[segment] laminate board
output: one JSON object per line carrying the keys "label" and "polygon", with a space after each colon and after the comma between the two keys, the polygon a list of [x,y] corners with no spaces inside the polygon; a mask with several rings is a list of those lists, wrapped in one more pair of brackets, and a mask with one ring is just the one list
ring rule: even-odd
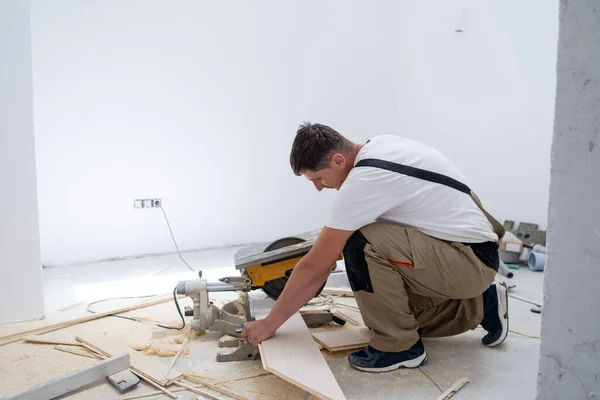
{"label": "laminate board", "polygon": [[[321,354],[317,343],[312,339],[311,335],[300,314],[296,313],[281,326],[273,337],[258,344],[264,369],[297,386],[307,391],[321,399],[346,399],[327,363]],[[256,318],[260,319],[265,317],[268,310],[263,309],[255,312]]]}
{"label": "laminate board", "polygon": [[365,327],[358,328],[349,328],[330,331],[317,332],[312,334],[313,338],[324,347],[331,352],[345,350],[362,348],[367,346],[369,342],[369,328]]}

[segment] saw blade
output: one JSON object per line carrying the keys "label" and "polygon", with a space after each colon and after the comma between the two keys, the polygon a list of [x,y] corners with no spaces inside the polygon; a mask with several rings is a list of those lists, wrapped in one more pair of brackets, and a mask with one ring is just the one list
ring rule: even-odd
{"label": "saw blade", "polygon": [[[269,281],[264,284],[262,288],[270,297],[276,299],[280,296],[283,291],[288,279],[288,276]],[[273,242],[266,247],[263,252],[268,252],[274,250],[280,249],[288,246],[305,242],[305,240],[301,238],[293,237],[287,237],[285,238],[279,239]]]}
{"label": "saw blade", "polygon": [[[272,298],[276,300],[280,296],[283,291],[288,279],[291,274],[293,270],[289,270],[287,276],[269,281],[264,283],[262,287],[263,291]],[[275,241],[270,244],[265,248],[263,252],[267,252],[283,248],[289,246],[305,242],[307,240],[297,237],[287,237]],[[325,285],[324,283],[317,292],[314,297],[317,297],[322,291]]]}

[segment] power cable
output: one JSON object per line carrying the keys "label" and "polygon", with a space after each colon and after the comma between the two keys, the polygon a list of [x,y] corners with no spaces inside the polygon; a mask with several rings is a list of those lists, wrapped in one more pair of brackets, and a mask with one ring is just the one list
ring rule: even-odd
{"label": "power cable", "polygon": [[[173,291],[173,299],[182,322],[182,327],[175,327],[167,326],[153,322],[151,323],[159,327],[167,329],[178,330],[183,330],[185,326],[185,320],[177,300],[176,295],[176,291],[177,287],[175,287]],[[119,299],[137,299],[151,297],[156,295],[147,295],[145,296],[121,297],[116,297],[99,300],[95,301],[91,303],[87,306],[86,310],[91,313],[96,313],[96,311],[92,311],[90,308],[92,305],[103,302],[108,301]],[[109,316],[139,322],[149,322],[131,317],[122,316],[122,315],[111,314],[107,316]]]}
{"label": "power cable", "polygon": [[195,271],[183,258],[180,251],[176,241],[173,233],[166,213],[161,203],[159,207],[162,211],[164,216],[171,236],[174,244],[177,250],[179,257],[183,262],[191,271]]}

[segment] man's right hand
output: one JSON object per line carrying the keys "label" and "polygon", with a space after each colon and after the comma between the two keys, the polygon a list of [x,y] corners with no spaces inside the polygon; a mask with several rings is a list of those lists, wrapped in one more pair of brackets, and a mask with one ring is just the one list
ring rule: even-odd
{"label": "man's right hand", "polygon": [[241,335],[242,339],[250,343],[255,347],[264,340],[268,339],[274,335],[278,327],[272,325],[272,323],[267,319],[263,319],[249,322],[245,327]]}

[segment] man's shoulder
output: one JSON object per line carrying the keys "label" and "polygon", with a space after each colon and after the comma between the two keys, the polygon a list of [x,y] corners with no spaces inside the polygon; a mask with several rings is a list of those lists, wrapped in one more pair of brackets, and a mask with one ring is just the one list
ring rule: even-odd
{"label": "man's shoulder", "polygon": [[407,138],[399,135],[391,134],[378,134],[370,137],[369,140],[370,141],[374,143],[382,142],[387,141],[398,141],[407,140]]}
{"label": "man's shoulder", "polygon": [[373,136],[367,141],[359,153],[356,162],[363,159],[376,158],[396,162],[408,161],[413,158],[427,153],[433,149],[422,143],[406,137],[398,135],[386,134],[382,134]]}
{"label": "man's shoulder", "polygon": [[411,138],[399,135],[391,134],[378,134],[380,135],[375,135],[369,138],[366,144],[367,144],[374,148],[378,147],[387,146],[396,146],[404,148],[422,147],[426,148],[430,146]]}
{"label": "man's shoulder", "polygon": [[366,159],[377,159],[403,165],[427,170],[451,176],[462,181],[464,178],[456,166],[442,153],[434,147],[413,139],[396,135],[376,135],[360,151],[355,161],[355,166],[351,171],[350,175],[354,178],[358,178],[365,175],[373,176],[379,174],[388,176],[390,173],[397,174],[394,172],[377,168],[368,168],[369,172],[361,168],[355,167],[359,162]]}

